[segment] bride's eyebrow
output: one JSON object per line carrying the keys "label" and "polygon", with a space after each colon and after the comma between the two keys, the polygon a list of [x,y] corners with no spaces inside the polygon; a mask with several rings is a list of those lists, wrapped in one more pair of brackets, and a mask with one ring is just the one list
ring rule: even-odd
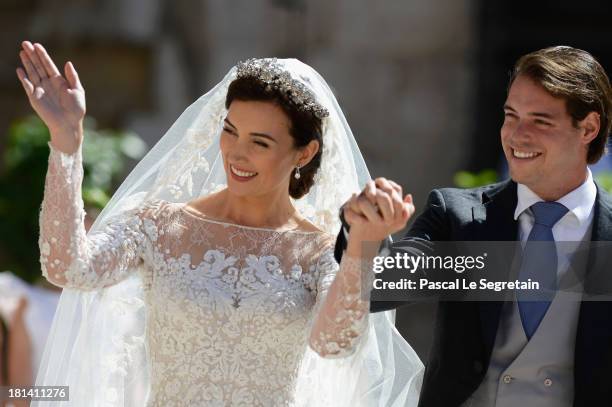
{"label": "bride's eyebrow", "polygon": [[250,135],[264,138],[268,139],[276,143],[278,143],[276,139],[269,135],[265,133],[251,132]]}
{"label": "bride's eyebrow", "polygon": [[[250,135],[264,138],[268,139],[276,143],[278,143],[278,142],[275,138],[268,134],[264,133],[255,132],[251,132]],[[232,128],[237,129],[235,125],[232,124],[230,120],[226,117],[224,120],[225,123],[232,127]]]}

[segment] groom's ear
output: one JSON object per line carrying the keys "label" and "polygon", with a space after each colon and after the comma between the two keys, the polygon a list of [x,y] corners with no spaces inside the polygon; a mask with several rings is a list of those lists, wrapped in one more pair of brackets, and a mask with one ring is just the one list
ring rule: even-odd
{"label": "groom's ear", "polygon": [[320,148],[320,144],[318,140],[311,140],[306,146],[301,149],[300,157],[299,162],[300,167],[307,165],[312,159],[316,155]]}

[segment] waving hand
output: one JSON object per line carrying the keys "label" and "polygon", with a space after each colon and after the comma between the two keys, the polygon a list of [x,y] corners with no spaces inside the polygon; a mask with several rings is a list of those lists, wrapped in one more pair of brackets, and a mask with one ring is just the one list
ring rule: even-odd
{"label": "waving hand", "polygon": [[83,137],[82,122],[86,111],[85,92],[79,80],[78,74],[71,62],[66,62],[63,77],[43,46],[39,44],[32,44],[28,41],[24,41],[19,54],[24,68],[17,68],[17,74],[32,107],[49,129],[51,134],[51,143],[57,148],[67,153],[73,152],[79,147]]}

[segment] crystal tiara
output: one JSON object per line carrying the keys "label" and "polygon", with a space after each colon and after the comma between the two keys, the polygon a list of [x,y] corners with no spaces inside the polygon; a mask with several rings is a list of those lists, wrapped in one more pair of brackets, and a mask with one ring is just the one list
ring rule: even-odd
{"label": "crystal tiara", "polygon": [[329,114],[327,109],[317,102],[312,92],[301,82],[291,77],[291,74],[280,65],[276,58],[270,58],[258,59],[252,58],[245,61],[242,61],[237,64],[237,78],[252,77],[260,80],[273,89],[279,90],[283,94],[301,110],[309,112],[313,114],[320,119],[326,118]]}

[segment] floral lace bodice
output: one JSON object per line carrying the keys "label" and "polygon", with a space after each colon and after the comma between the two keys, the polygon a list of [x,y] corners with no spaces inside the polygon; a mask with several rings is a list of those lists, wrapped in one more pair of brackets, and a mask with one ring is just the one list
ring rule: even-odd
{"label": "floral lace bodice", "polygon": [[51,151],[40,220],[40,257],[43,275],[55,285],[84,290],[98,289],[119,283],[135,270],[141,273],[147,309],[146,337],[151,371],[151,391],[147,406],[267,406],[290,405],[299,363],[308,343],[321,356],[336,357],[350,354],[367,324],[368,304],[361,294],[362,278],[358,261],[345,256],[340,267],[333,258],[333,237],[323,232],[285,231],[246,227],[206,218],[182,203],[153,200],[111,219],[90,235],[85,234],[83,202],[80,195],[83,172],[80,150],[72,155],[61,153],[50,144]]}

